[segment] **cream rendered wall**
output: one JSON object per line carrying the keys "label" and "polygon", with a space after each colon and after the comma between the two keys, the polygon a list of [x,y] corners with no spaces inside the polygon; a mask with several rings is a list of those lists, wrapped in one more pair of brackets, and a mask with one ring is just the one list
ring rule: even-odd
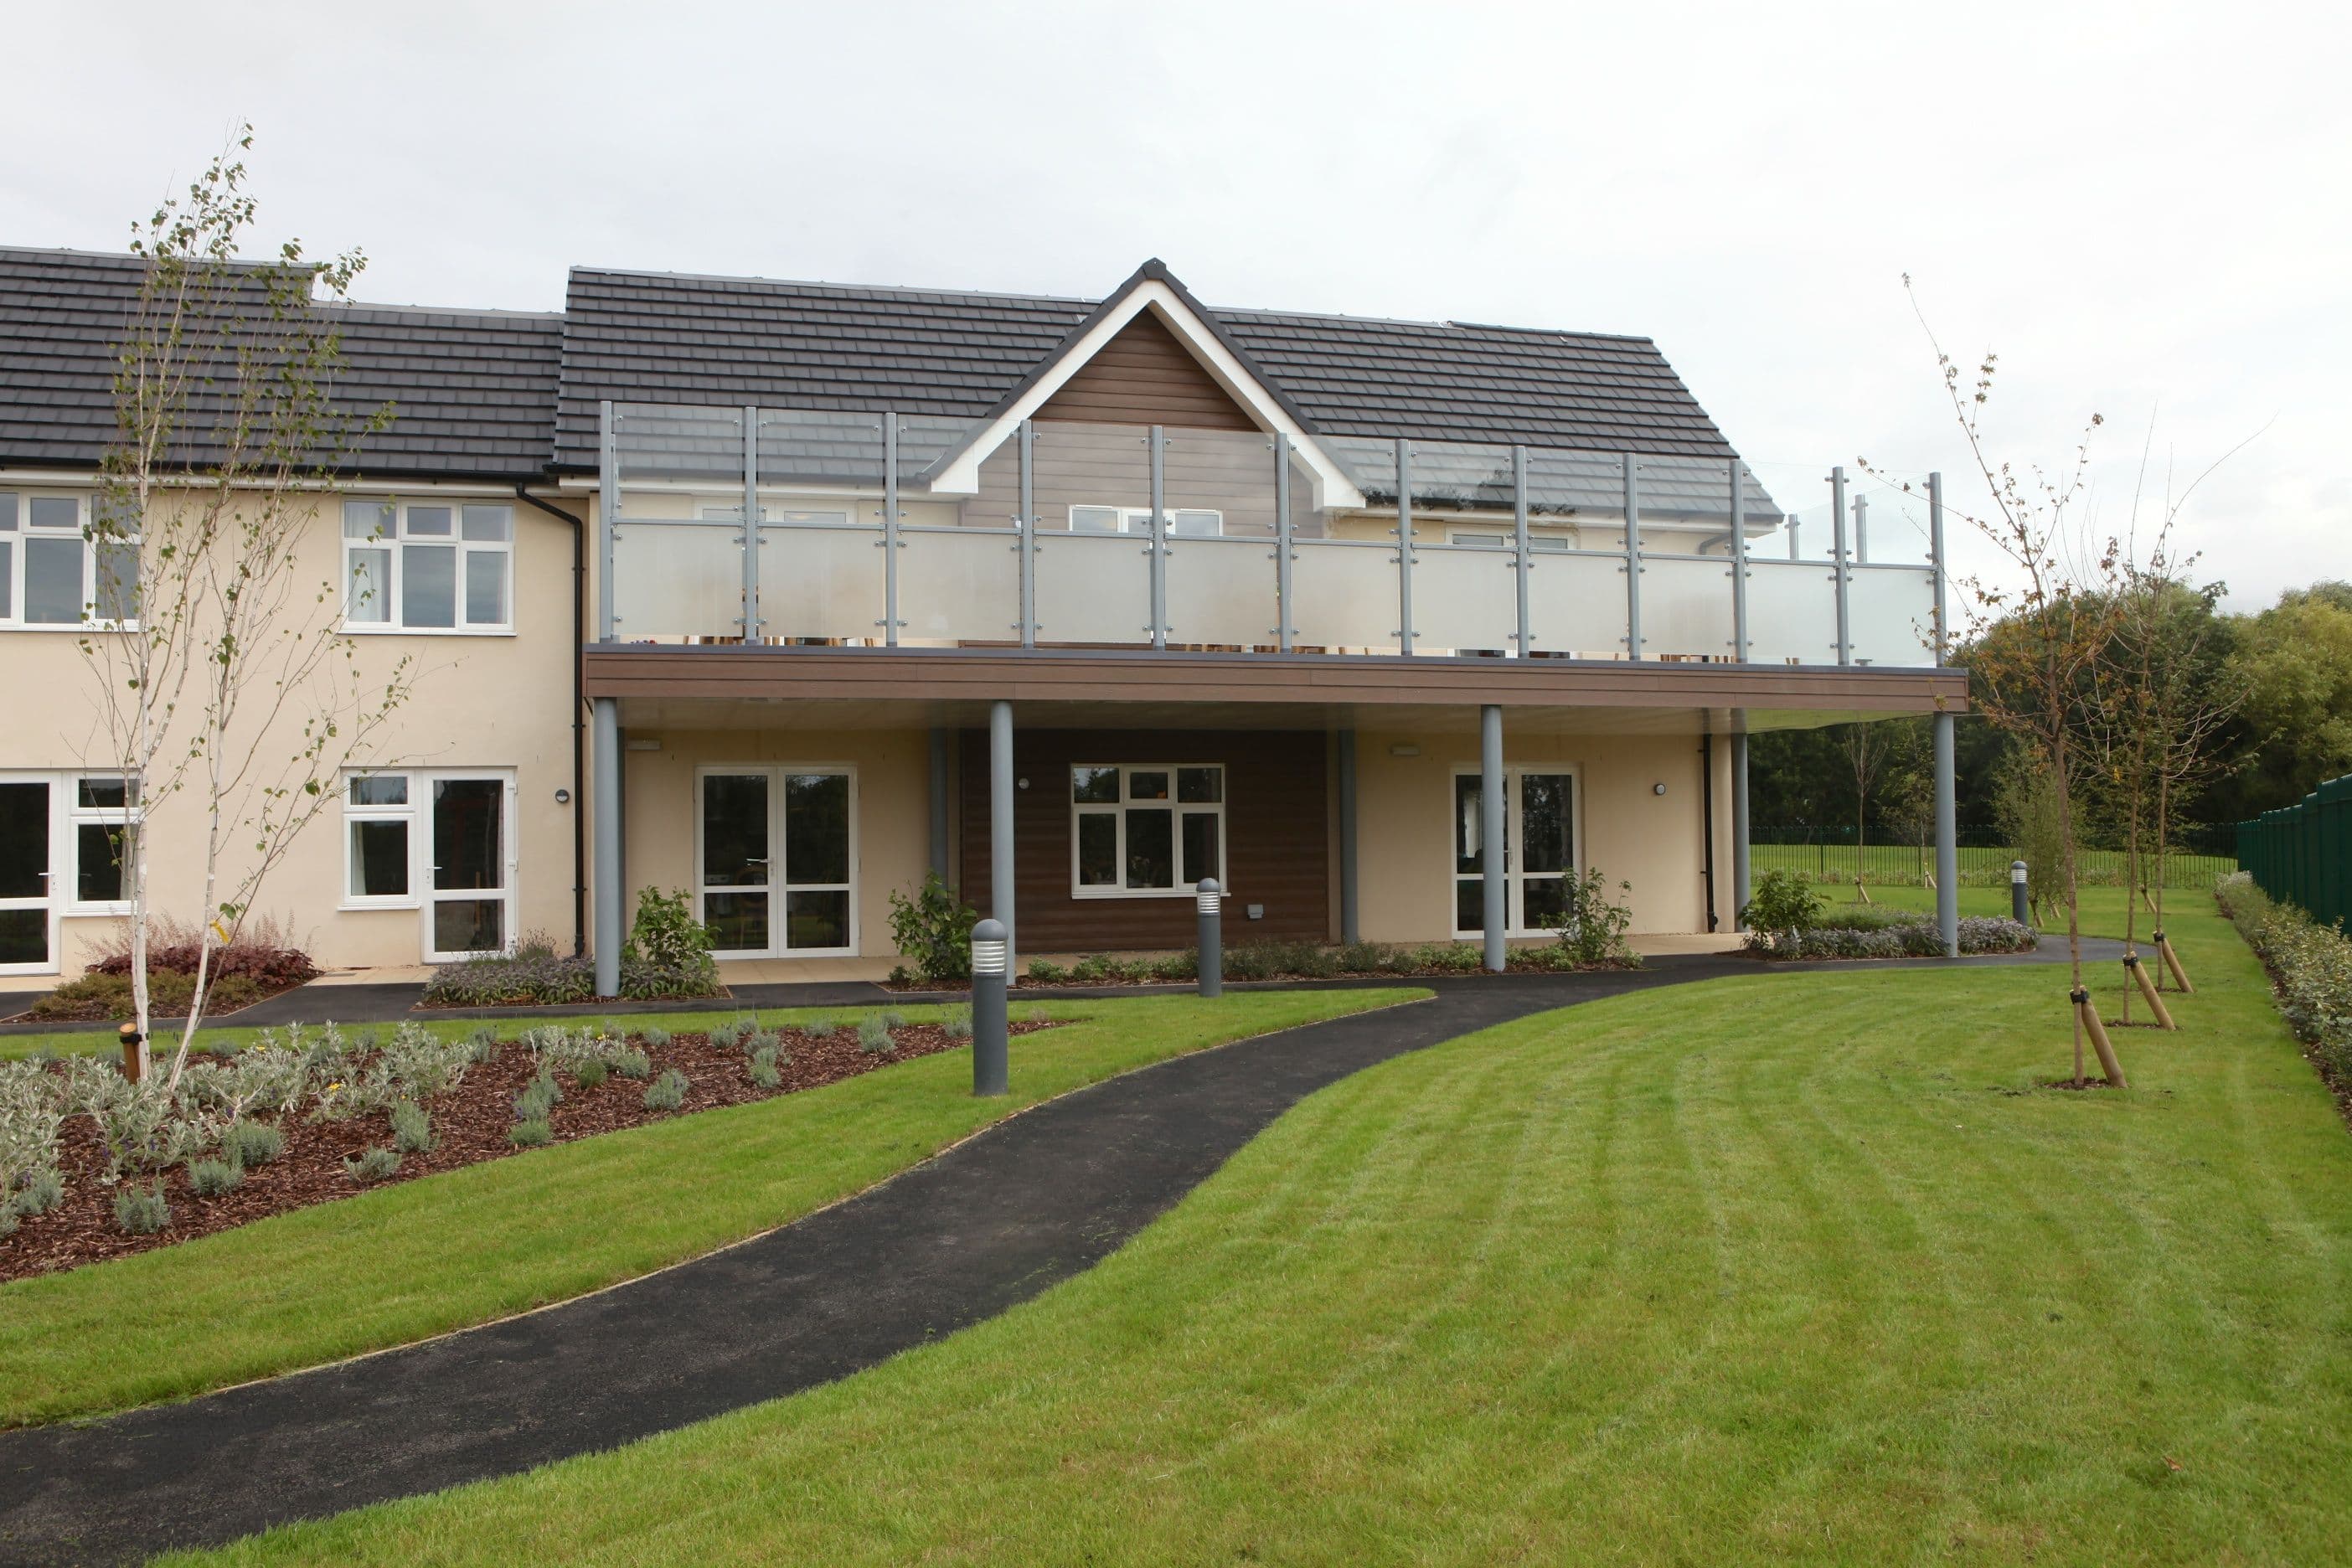
{"label": "cream rendered wall", "polygon": [[623,795],[625,872],[633,895],[639,888],[694,889],[698,768],[732,764],[851,765],[855,770],[854,805],[856,827],[853,914],[862,957],[897,957],[887,923],[891,891],[911,892],[920,885],[927,868],[929,836],[929,743],[926,731],[629,731],[631,747],[657,742],[658,750],[627,750]]}
{"label": "cream rendered wall", "polygon": [[[514,630],[510,635],[364,633],[352,638],[360,673],[381,684],[402,656],[412,657],[414,695],[383,731],[373,755],[377,766],[512,769],[516,783],[517,927],[550,931],[568,946],[573,924],[572,805],[557,805],[554,792],[572,788],[572,539],[566,524],[495,488],[418,486],[398,491],[408,499],[503,501],[514,505]],[[0,734],[0,771],[105,767],[109,747],[97,703],[94,667],[77,650],[75,630],[0,630],[0,689],[7,692]],[[330,967],[412,965],[423,961],[423,915],[419,910],[343,910],[343,826],[336,806],[313,822],[264,883],[257,907],[283,918],[316,960]],[[152,901],[162,911],[193,921],[202,902],[202,795],[186,792],[154,803],[149,813]],[[299,581],[340,582],[341,574],[341,497],[321,496],[313,505],[298,558]],[[58,950],[65,975],[85,967],[91,942],[120,927],[115,917],[66,917]],[[301,716],[299,707],[278,724],[273,747],[292,755]],[[4,488],[74,489],[53,480]],[[349,493],[381,494],[385,487],[354,484]]]}
{"label": "cream rendered wall", "polygon": [[[1706,930],[1701,819],[1702,777],[1697,737],[1513,735],[1507,712],[1505,754],[1507,766],[1573,768],[1577,778],[1580,867],[1597,867],[1612,885],[1630,880],[1633,931],[1638,933],[1697,932]],[[1363,731],[1358,740],[1360,920],[1363,936],[1375,941],[1420,942],[1449,939],[1452,915],[1452,781],[1457,765],[1476,769],[1477,737]],[[1717,864],[1718,910],[1728,911],[1730,887],[1727,746],[1717,740]],[[1396,746],[1418,746],[1419,755],[1397,757]]]}

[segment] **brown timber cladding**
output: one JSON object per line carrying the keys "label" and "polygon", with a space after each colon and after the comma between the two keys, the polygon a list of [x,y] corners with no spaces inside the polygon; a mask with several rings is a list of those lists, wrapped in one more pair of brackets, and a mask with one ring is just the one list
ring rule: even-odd
{"label": "brown timber cladding", "polygon": [[[1326,823],[1326,741],[1321,733],[1291,731],[1146,731],[1020,730],[1014,736],[1014,774],[1029,785],[1014,792],[1016,944],[1023,953],[1189,947],[1194,940],[1195,906],[1190,898],[1073,898],[1070,769],[1075,764],[1218,763],[1225,766],[1227,866],[1226,942],[1261,939],[1321,942],[1328,939],[1328,861]],[[960,736],[960,858],[961,896],[983,915],[991,914],[992,867],[986,733],[966,730]],[[1264,905],[1263,921],[1244,918],[1250,903]]]}
{"label": "brown timber cladding", "polygon": [[1135,316],[1036,411],[1035,419],[1175,426],[1233,431],[1255,430],[1255,425],[1150,310]]}

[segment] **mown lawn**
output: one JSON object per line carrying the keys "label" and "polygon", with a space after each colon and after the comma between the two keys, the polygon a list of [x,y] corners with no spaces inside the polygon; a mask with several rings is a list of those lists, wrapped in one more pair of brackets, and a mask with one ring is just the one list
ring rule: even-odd
{"label": "mown lawn", "polygon": [[2202,991],[2180,1003],[2182,1035],[2123,1034],[2131,1092],[2045,1089],[2068,1063],[2062,974],[2043,967],[1762,974],[1607,1001],[1513,1024],[1368,1070],[1307,1100],[1174,1211],[1101,1266],[999,1319],[834,1385],[539,1472],[275,1531],[198,1562],[877,1563],[2311,1563],[2343,1560],[2352,1531],[2352,1138],[2273,1014],[2257,968],[2215,917],[2182,910],[2171,923]]}
{"label": "mown lawn", "polygon": [[808,1091],[662,1121],[373,1190],[154,1251],[0,1286],[0,1425],[18,1425],[177,1397],[420,1339],[582,1294],[752,1236],[856,1192],[1031,1104],[1179,1053],[1430,994],[1404,988],[1024,1004],[1015,1011],[1069,1022],[1013,1042],[1009,1096],[973,1100],[968,1050],[925,1056]]}

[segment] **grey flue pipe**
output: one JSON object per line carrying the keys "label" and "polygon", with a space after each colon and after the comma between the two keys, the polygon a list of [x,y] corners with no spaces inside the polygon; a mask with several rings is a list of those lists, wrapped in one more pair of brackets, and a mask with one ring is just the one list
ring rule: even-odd
{"label": "grey flue pipe", "polygon": [[1480,822],[1482,885],[1483,963],[1489,972],[1499,973],[1506,968],[1507,893],[1502,710],[1499,704],[1486,704],[1481,709],[1481,757]]}

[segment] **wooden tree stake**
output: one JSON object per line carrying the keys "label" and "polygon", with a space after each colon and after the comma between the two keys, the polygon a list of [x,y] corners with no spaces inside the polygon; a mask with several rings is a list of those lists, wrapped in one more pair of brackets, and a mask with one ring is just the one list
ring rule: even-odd
{"label": "wooden tree stake", "polygon": [[2126,954],[2124,961],[2138,990],[2153,1013],[2158,1027],[2173,1031],[2177,1026],[2158,993],[2147,965],[2141,962],[2141,955],[2135,952]]}
{"label": "wooden tree stake", "polygon": [[2079,989],[2070,994],[2079,1025],[2088,1036],[2110,1085],[2119,1089],[2129,1088],[2128,1083],[2103,1024],[2091,1002],[2088,989]]}

